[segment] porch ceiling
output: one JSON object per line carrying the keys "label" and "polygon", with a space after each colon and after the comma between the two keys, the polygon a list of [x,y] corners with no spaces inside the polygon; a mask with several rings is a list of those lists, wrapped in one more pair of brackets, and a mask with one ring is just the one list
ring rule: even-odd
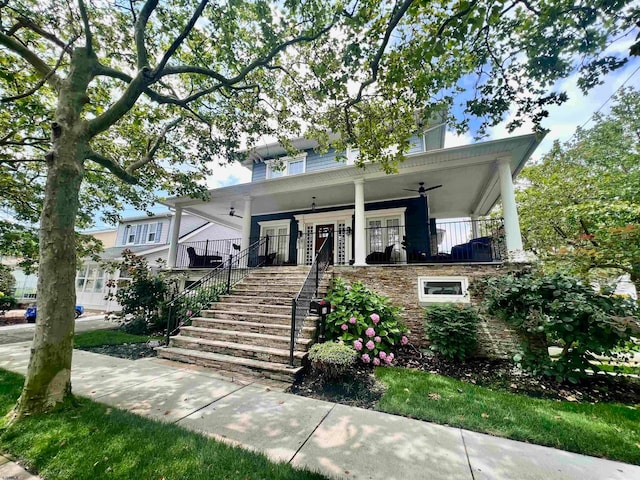
{"label": "porch ceiling", "polygon": [[242,219],[228,216],[230,207],[234,206],[238,215],[243,215],[244,197],[252,197],[252,215],[290,211],[309,210],[314,195],[317,208],[354,205],[354,192],[353,179],[364,178],[365,203],[411,197],[418,194],[403,189],[418,189],[418,182],[424,181],[426,187],[442,184],[444,186],[428,193],[431,217],[447,218],[487,214],[500,196],[499,180],[496,163],[498,158],[510,158],[514,179],[542,139],[534,135],[525,135],[501,140],[478,143],[467,146],[439,150],[408,156],[396,174],[387,175],[376,165],[370,165],[363,169],[355,167],[341,167],[276,179],[237,185],[210,190],[211,201],[205,202],[184,197],[169,198],[164,203],[171,207],[179,205],[186,211],[223,224],[238,228],[242,226]]}

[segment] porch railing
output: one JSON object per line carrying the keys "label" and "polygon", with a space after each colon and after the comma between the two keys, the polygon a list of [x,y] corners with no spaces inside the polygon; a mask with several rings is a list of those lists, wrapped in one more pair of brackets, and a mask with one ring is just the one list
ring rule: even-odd
{"label": "porch railing", "polygon": [[428,263],[485,262],[503,261],[506,257],[503,222],[501,218],[489,219],[446,221],[433,221],[425,228],[407,228],[401,225],[372,227],[365,229],[367,250],[366,264]]}
{"label": "porch railing", "polygon": [[290,366],[294,366],[294,352],[298,336],[309,313],[310,304],[312,299],[317,297],[319,284],[323,277],[324,273],[331,262],[331,248],[333,240],[331,235],[329,235],[314,258],[311,267],[299,292],[292,300],[290,343],[290,355],[289,362]]}
{"label": "porch railing", "polygon": [[232,287],[248,275],[250,271],[264,264],[264,257],[260,256],[260,251],[268,241],[268,237],[264,237],[252,244],[246,249],[235,254],[229,254],[224,261],[199,280],[190,285],[170,300],[165,306],[167,321],[166,339],[168,345],[170,338],[179,328],[187,323],[202,310],[218,299],[220,295],[229,293]]}
{"label": "porch railing", "polygon": [[218,266],[226,260],[229,255],[238,253],[241,242],[241,238],[234,238],[232,239],[208,240],[193,242],[185,242],[178,245],[176,261],[176,267],[183,268],[210,268]]}

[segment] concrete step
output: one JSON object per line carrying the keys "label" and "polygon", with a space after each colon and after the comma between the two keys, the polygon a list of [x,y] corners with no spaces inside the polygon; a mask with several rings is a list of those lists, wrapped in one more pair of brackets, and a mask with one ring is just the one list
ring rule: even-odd
{"label": "concrete step", "polygon": [[201,310],[199,317],[212,318],[254,322],[257,323],[282,324],[290,325],[291,319],[291,312],[277,313],[269,313],[253,312],[243,309],[234,311],[230,310],[218,310],[214,309]]}
{"label": "concrete step", "polygon": [[269,296],[247,295],[247,296],[237,294],[237,295],[222,295],[217,303],[247,304],[269,304],[286,306],[290,309],[293,296],[289,297],[273,296]]}
{"label": "concrete step", "polygon": [[[220,354],[227,355],[239,358],[246,358],[273,363],[289,364],[290,356],[289,349],[283,349],[254,345],[192,337],[179,335],[171,338],[170,346],[174,347]],[[302,360],[305,356],[307,352],[294,351],[294,365],[301,365]]]}
{"label": "concrete step", "polygon": [[[287,304],[283,305],[267,303],[247,303],[233,302],[234,297],[230,296],[228,301],[213,303],[209,310],[218,311],[240,311],[265,313],[290,314],[292,309],[290,299]],[[248,297],[252,299],[256,297]]]}
{"label": "concrete step", "polygon": [[[271,335],[258,333],[228,330],[187,326],[180,329],[180,335],[188,337],[201,338],[212,340],[249,344],[281,349],[289,349],[290,335]],[[305,352],[313,342],[308,338],[298,338],[296,345],[296,350]]]}
{"label": "concrete step", "polygon": [[158,357],[162,358],[194,364],[214,369],[273,379],[279,381],[292,382],[303,367],[291,367],[278,363],[274,363],[251,359],[208,352],[171,347],[157,347]]}
{"label": "concrete step", "polygon": [[[262,283],[258,284],[252,284],[238,283],[231,291],[232,294],[251,295],[257,295],[261,294],[267,296],[277,293],[280,296],[293,296],[297,295],[303,284],[281,284],[267,285]],[[249,293],[242,293],[247,292]]]}
{"label": "concrete step", "polygon": [[[196,317],[192,321],[192,326],[195,327],[246,332],[258,333],[267,335],[286,336],[290,336],[290,324],[273,324],[211,318]],[[313,338],[316,330],[315,321],[307,319],[300,333],[299,338]]]}

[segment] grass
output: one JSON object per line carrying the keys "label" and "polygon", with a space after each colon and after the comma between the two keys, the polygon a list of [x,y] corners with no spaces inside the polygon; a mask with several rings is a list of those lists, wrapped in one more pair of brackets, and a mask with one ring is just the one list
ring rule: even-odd
{"label": "grass", "polygon": [[600,371],[611,372],[622,374],[629,374],[640,375],[640,366],[620,365],[616,365],[601,363],[596,365]]}
{"label": "grass", "polygon": [[161,337],[156,337],[135,335],[116,330],[96,330],[79,333],[74,336],[74,348],[86,348],[110,345],[132,344],[145,343],[151,339],[161,339]]}
{"label": "grass", "polygon": [[47,480],[118,479],[187,479],[191,480],[230,479],[324,479],[325,477],[308,471],[296,470],[286,463],[274,463],[261,454],[245,451],[185,430],[179,427],[142,418],[124,411],[104,406],[85,399],[76,399],[74,405],[46,415],[28,417],[9,428],[2,428],[2,419],[18,398],[24,380],[21,376],[0,369],[0,444],[3,450],[20,458]]}
{"label": "grass", "polygon": [[538,399],[511,393],[492,390],[438,375],[398,368],[377,368],[376,375],[388,388],[376,407],[382,411],[486,433],[589,455],[607,458],[640,465],[640,405],[632,406],[608,403],[588,404]]}

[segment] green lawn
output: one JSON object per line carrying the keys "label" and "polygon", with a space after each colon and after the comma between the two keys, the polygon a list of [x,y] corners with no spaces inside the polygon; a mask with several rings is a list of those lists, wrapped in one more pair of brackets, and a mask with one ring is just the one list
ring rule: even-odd
{"label": "green lawn", "polygon": [[511,393],[492,390],[438,375],[399,368],[378,368],[375,375],[388,387],[377,407],[381,411],[463,428],[536,444],[545,445],[579,453],[613,459],[640,465],[640,405],[628,406],[617,404],[589,404],[538,399]]}
{"label": "green lawn", "polygon": [[597,365],[600,371],[613,372],[623,374],[627,374],[640,375],[640,366],[633,366],[623,365],[623,366],[602,363]]}
{"label": "green lawn", "polygon": [[0,444],[3,450],[21,458],[47,480],[116,479],[130,480],[187,479],[191,480],[230,479],[325,479],[322,475],[294,469],[286,463],[273,463],[264,456],[224,444],[187,431],[179,427],[146,419],[84,399],[77,399],[77,405],[46,415],[27,418],[8,429],[2,427],[2,419],[18,398],[24,377],[0,369]]}
{"label": "green lawn", "polygon": [[110,345],[145,343],[151,339],[163,339],[160,337],[153,337],[129,334],[119,330],[97,330],[93,331],[84,332],[74,335],[74,348],[86,348]]}

